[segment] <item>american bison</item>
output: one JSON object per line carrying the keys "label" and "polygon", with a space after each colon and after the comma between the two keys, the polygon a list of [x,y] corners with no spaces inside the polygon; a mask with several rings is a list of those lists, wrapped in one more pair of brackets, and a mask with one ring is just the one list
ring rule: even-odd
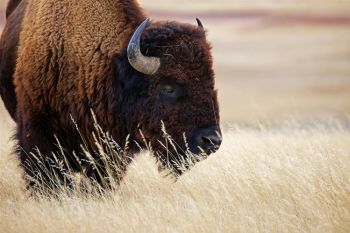
{"label": "american bison", "polygon": [[[17,123],[18,152],[21,164],[26,174],[29,187],[36,186],[51,185],[44,170],[39,167],[37,157],[65,160],[65,164],[76,172],[86,171],[87,175],[101,182],[94,170],[77,163],[77,157],[83,161],[86,156],[81,145],[87,145],[85,149],[98,158],[95,140],[93,136],[95,117],[101,128],[108,131],[119,145],[124,145],[126,140],[130,141],[127,153],[131,157],[145,146],[144,141],[149,142],[158,160],[165,165],[172,166],[175,171],[181,173],[172,162],[177,157],[186,156],[186,151],[208,155],[218,149],[222,140],[219,125],[219,115],[217,93],[214,87],[214,73],[212,67],[211,47],[207,41],[205,31],[199,19],[196,26],[172,21],[150,21],[135,0],[86,0],[82,1],[60,0],[10,0],[7,12],[7,20],[0,43],[0,84],[1,96],[10,114]],[[164,147],[168,138],[164,136],[163,127],[172,138],[174,146]],[[64,147],[65,158],[57,158],[57,152]],[[60,179],[66,179],[62,173]],[[61,147],[56,146],[58,141]]]}

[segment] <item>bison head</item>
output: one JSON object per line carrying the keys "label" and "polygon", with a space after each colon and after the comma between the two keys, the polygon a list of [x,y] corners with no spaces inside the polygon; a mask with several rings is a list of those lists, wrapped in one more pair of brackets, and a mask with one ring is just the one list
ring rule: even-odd
{"label": "bison head", "polygon": [[[123,115],[126,116],[125,124],[132,141],[143,146],[145,141],[149,142],[158,158],[164,165],[174,165],[174,161],[182,161],[181,159],[190,153],[208,155],[216,151],[220,146],[222,139],[219,126],[219,115],[217,93],[214,89],[214,76],[210,46],[206,40],[205,30],[198,19],[198,26],[173,22],[151,22],[147,19],[137,28],[130,40],[126,52],[115,64],[119,79],[119,84],[122,88],[121,92]],[[175,171],[182,173],[176,167],[172,166]]]}

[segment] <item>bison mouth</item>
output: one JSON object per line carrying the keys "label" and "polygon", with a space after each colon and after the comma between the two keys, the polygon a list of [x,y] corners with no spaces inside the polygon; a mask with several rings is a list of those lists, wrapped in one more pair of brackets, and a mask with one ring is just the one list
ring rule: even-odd
{"label": "bison mouth", "polygon": [[171,172],[175,177],[179,177],[181,175],[185,172],[191,169],[196,163],[206,159],[209,155],[210,154],[202,153],[198,154],[194,154],[188,151],[186,153],[182,154],[180,153],[176,154],[176,157],[171,155],[162,153],[162,152],[158,151],[154,152],[158,159],[160,167],[158,168],[161,170],[165,170],[165,169]]}
{"label": "bison mouth", "polygon": [[222,140],[220,129],[217,125],[212,125],[214,126],[200,128],[194,131],[189,139],[187,140],[185,132],[183,135],[183,140],[182,146],[163,130],[163,135],[164,141],[158,141],[161,148],[153,148],[153,152],[157,157],[161,164],[161,167],[169,169],[176,177],[182,174],[186,171],[190,169],[198,162],[204,160],[211,154],[216,152],[219,148],[221,144]]}

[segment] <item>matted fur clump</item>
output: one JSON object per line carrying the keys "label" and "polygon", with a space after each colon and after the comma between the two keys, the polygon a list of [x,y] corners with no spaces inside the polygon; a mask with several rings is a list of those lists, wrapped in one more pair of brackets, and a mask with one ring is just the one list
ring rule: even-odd
{"label": "matted fur clump", "polygon": [[[0,232],[159,232],[347,232],[350,227],[350,134],[349,125],[336,122],[328,122],[320,124],[288,124],[276,127],[234,127],[224,133],[225,141],[219,152],[198,164],[176,181],[165,173],[159,173],[155,159],[146,152],[138,156],[128,169],[126,176],[119,187],[102,195],[87,194],[78,190],[62,193],[56,198],[38,195],[36,199],[27,194],[19,175],[20,169],[16,168],[17,162],[7,150],[2,150],[0,160]],[[7,141],[1,141],[1,148],[7,145]]]}

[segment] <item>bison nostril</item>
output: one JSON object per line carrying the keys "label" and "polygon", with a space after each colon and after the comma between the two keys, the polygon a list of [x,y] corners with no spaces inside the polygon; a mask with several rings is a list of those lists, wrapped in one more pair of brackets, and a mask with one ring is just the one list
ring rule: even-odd
{"label": "bison nostril", "polygon": [[206,152],[210,152],[208,153],[214,152],[218,149],[221,144],[222,140],[220,135],[215,132],[205,132],[205,134],[203,135],[199,134],[197,137],[197,145],[198,147]]}
{"label": "bison nostril", "polygon": [[190,141],[190,148],[193,153],[197,153],[204,152],[208,154],[212,153],[218,150],[222,142],[222,138],[219,127],[215,125],[212,126],[207,128],[201,128],[195,131]]}
{"label": "bison nostril", "polygon": [[209,137],[205,136],[202,137],[203,145],[204,143],[207,144],[213,144],[213,143]]}
{"label": "bison nostril", "polygon": [[221,137],[220,137],[216,135],[211,135],[207,136],[203,136],[202,139],[204,145],[211,146],[219,146],[221,143]]}

